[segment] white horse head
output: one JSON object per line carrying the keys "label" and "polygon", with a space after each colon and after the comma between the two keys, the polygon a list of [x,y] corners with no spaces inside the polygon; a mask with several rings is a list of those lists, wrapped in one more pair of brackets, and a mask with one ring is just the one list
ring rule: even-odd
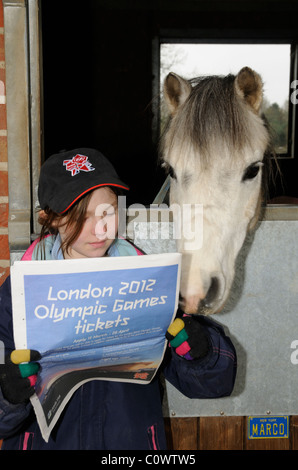
{"label": "white horse head", "polygon": [[[163,165],[167,167],[171,176],[170,199],[170,207],[201,207],[202,235],[200,246],[191,245],[189,235],[196,224],[195,218],[199,215],[194,211],[181,219],[184,223],[180,228],[181,236],[177,238],[178,249],[182,254],[182,266],[181,289],[182,307],[186,313],[196,313],[209,314],[220,311],[228,298],[235,272],[235,261],[248,231],[254,227],[258,219],[262,197],[262,177],[265,152],[269,142],[268,131],[260,115],[260,108],[262,100],[262,82],[260,76],[246,66],[237,75],[203,77],[190,82],[172,73],[165,78],[164,94],[170,113],[170,120],[161,142]],[[178,220],[174,213],[174,222]]]}

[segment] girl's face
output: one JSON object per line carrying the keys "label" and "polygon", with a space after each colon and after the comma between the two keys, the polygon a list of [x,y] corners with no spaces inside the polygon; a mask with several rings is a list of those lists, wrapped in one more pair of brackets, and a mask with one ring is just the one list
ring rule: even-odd
{"label": "girl's face", "polygon": [[[64,254],[65,259],[70,258],[74,259],[100,257],[104,256],[116,237],[118,229],[117,197],[109,187],[102,187],[93,191],[86,211],[83,227],[78,237]],[[65,217],[58,228],[59,233],[63,242],[68,235],[68,231],[73,228],[66,225],[67,218]]]}

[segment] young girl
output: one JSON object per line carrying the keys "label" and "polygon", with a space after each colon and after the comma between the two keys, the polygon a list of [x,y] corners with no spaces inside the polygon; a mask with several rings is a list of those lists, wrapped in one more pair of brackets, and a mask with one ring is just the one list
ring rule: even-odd
{"label": "young girl", "polygon": [[[95,380],[85,383],[74,394],[64,410],[47,443],[42,438],[29,398],[33,394],[36,377],[36,362],[40,357],[37,351],[21,351],[21,358],[14,350],[10,282],[9,277],[0,289],[0,340],[4,343],[6,355],[5,364],[0,365],[0,437],[3,441],[2,449],[42,449],[55,450],[102,449],[109,450],[166,449],[166,443],[158,376],[148,385]],[[117,213],[117,194],[129,189],[119,178],[110,162],[100,153],[92,149],[78,149],[54,155],[46,161],[41,170],[39,189],[41,236],[29,247],[22,260],[60,259],[111,256],[136,256],[142,254],[133,244],[117,237],[118,218]],[[168,350],[161,369],[166,379],[189,398],[213,398],[229,395],[233,388],[236,371],[236,354],[230,339],[226,337],[221,327],[206,317],[196,316],[176,319],[169,328],[168,337],[172,345]]]}

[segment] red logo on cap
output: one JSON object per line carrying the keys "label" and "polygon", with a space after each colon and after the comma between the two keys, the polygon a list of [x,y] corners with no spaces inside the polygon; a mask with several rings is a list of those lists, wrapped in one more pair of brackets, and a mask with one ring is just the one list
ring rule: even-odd
{"label": "red logo on cap", "polygon": [[88,157],[83,155],[78,154],[75,156],[70,160],[64,160],[62,165],[66,166],[66,170],[70,171],[71,172],[71,176],[75,176],[77,174],[81,171],[87,172],[95,170],[90,162],[88,162]]}

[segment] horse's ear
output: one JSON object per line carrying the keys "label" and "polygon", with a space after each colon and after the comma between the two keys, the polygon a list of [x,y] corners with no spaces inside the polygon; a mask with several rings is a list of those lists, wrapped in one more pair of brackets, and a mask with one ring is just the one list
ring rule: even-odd
{"label": "horse's ear", "polygon": [[182,104],[183,104],[189,95],[192,89],[191,85],[188,81],[177,75],[173,73],[169,73],[166,78],[164,82],[164,95],[169,111],[173,116],[176,112],[177,108]]}
{"label": "horse's ear", "polygon": [[243,97],[248,104],[256,111],[254,112],[259,112],[262,101],[263,95],[263,84],[260,75],[250,68],[248,67],[243,67],[240,71],[236,77],[235,82],[235,87],[238,94]]}

